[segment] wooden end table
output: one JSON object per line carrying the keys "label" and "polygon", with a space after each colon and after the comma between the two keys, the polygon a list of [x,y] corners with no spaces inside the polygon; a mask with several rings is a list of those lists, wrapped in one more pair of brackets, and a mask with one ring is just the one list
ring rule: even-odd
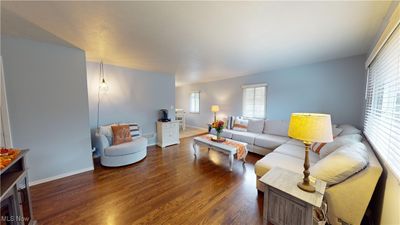
{"label": "wooden end table", "polygon": [[310,177],[312,182],[316,189],[316,192],[312,193],[306,192],[297,187],[297,183],[302,180],[303,175],[277,167],[274,167],[259,180],[266,185],[266,189],[264,193],[263,222],[264,225],[272,224],[277,225],[309,225],[313,224],[313,208],[315,207],[319,208],[321,206],[326,186],[326,182],[316,179]]}

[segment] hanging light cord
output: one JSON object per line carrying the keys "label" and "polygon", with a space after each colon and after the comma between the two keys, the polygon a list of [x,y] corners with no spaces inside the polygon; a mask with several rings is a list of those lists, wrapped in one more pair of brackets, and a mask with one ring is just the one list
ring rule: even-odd
{"label": "hanging light cord", "polygon": [[97,112],[97,128],[99,128],[100,109],[100,103],[101,97],[100,99],[101,84],[104,80],[104,72],[103,63],[101,59],[100,66],[99,80],[98,91],[98,95]]}

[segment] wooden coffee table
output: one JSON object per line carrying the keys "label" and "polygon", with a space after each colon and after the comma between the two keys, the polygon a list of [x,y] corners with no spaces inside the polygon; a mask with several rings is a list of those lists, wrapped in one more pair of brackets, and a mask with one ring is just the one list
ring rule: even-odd
{"label": "wooden coffee table", "polygon": [[[193,141],[193,147],[194,155],[197,159],[198,150],[199,146],[204,145],[202,146],[207,146],[209,151],[211,149],[228,155],[229,157],[230,171],[232,171],[234,155],[238,152],[237,151],[236,147],[222,143],[212,141],[207,139],[200,136],[199,137],[195,137]],[[238,144],[244,145],[245,149],[245,155],[242,160],[244,165],[246,161],[245,159],[247,155],[248,151],[247,147],[247,143],[236,141],[229,139],[230,142],[234,142]],[[214,135],[210,135],[208,136],[215,137]]]}

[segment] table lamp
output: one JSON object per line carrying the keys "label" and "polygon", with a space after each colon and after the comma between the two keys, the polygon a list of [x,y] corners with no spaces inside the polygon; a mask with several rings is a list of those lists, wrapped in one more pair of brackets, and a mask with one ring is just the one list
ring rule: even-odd
{"label": "table lamp", "polygon": [[325,143],[333,141],[331,122],[331,118],[329,114],[305,113],[292,113],[289,126],[288,135],[289,137],[303,141],[305,145],[305,156],[304,169],[303,173],[304,175],[303,182],[299,182],[297,186],[301,189],[308,192],[315,192],[315,187],[310,183],[309,176],[310,173],[308,169],[310,167],[308,154],[310,146],[313,142],[318,142]]}
{"label": "table lamp", "polygon": [[211,110],[214,114],[214,123],[216,120],[216,114],[219,110],[219,106],[217,105],[212,105],[211,108]]}

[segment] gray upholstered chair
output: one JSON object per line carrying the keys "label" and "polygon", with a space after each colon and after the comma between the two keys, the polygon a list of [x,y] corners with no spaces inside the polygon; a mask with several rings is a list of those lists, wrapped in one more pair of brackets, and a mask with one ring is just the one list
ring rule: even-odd
{"label": "gray upholstered chair", "polygon": [[105,126],[100,126],[97,130],[95,136],[95,146],[98,151],[100,155],[101,163],[104,166],[111,167],[115,167],[127,165],[137,162],[141,160],[146,157],[147,153],[147,139],[141,136],[141,132],[139,130],[139,135],[134,137],[133,138],[132,142],[125,143],[117,145],[112,145],[112,138],[113,136],[111,126],[113,125],[107,125]]}

